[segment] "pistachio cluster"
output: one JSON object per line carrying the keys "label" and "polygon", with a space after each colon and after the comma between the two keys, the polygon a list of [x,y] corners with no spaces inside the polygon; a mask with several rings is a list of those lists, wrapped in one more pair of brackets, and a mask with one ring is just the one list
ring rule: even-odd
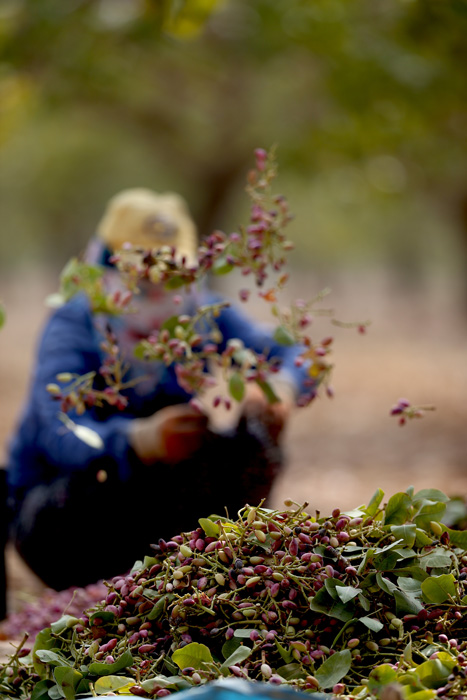
{"label": "pistachio cluster", "polygon": [[[246,190],[251,201],[250,222],[229,234],[217,230],[200,242],[195,262],[179,256],[175,248],[166,246],[150,251],[134,247],[117,252],[111,260],[119,272],[123,289],[106,293],[102,268],[72,260],[61,276],[60,301],[66,301],[79,292],[87,293],[94,312],[114,315],[133,313],[132,300],[137,298],[141,285],[158,284],[169,290],[186,289],[205,280],[208,274],[224,275],[236,269],[244,276],[253,278],[261,298],[268,303],[277,325],[273,338],[280,344],[300,344],[304,351],[296,361],[309,367],[309,391],[302,394],[299,405],[306,405],[315,398],[318,387],[322,384],[330,395],[329,379],[332,367],[327,358],[331,348],[331,338],[321,342],[311,340],[309,329],[315,315],[327,313],[315,308],[325,293],[318,294],[310,303],[299,299],[288,309],[282,310],[278,304],[278,296],[288,282],[288,274],[283,272],[288,252],[294,247],[283,232],[292,218],[285,196],[273,193],[272,185],[277,173],[274,153],[259,149],[255,151],[256,168],[249,172]],[[228,397],[216,396],[215,404],[223,403],[227,408],[233,400],[242,400],[246,382],[255,381],[270,401],[278,400],[268,380],[278,368],[278,364],[249,349],[235,348],[233,344],[225,344],[216,320],[225,305],[215,303],[200,307],[193,316],[182,314],[166,319],[159,331],[142,340],[135,350],[140,358],[175,366],[178,382],[189,393],[200,396],[214,381],[206,373],[206,361],[211,360],[222,371],[228,390]],[[124,380],[124,366],[114,339],[105,339],[107,357],[99,373],[105,381],[104,389],[99,386],[97,373],[68,377],[66,371],[47,387],[50,393],[61,402],[61,409],[65,414],[74,408],[79,416],[90,407],[107,404],[123,411],[127,402],[124,390],[132,385]],[[278,274],[279,278],[269,289],[264,289],[265,280]],[[250,298],[250,290],[242,289],[238,294],[244,303]]]}
{"label": "pistachio cluster", "polygon": [[97,373],[93,371],[82,375],[66,372],[59,373],[56,378],[58,383],[50,383],[46,385],[46,389],[54,399],[60,402],[61,411],[65,414],[74,409],[77,415],[83,415],[85,411],[95,406],[100,407],[107,405],[113,406],[119,410],[124,410],[128,403],[128,399],[123,392],[134,384],[134,380],[125,381],[125,376],[128,370],[128,365],[122,360],[116,338],[110,329],[106,329],[105,339],[101,342],[101,348],[105,355],[105,359],[99,371],[100,381],[102,388],[98,387],[96,383]]}
{"label": "pistachio cluster", "polygon": [[398,416],[398,421],[401,426],[405,425],[407,419],[422,418],[425,412],[435,410],[435,406],[431,405],[412,405],[408,399],[404,398],[400,398],[395,405],[391,408],[390,413],[391,416]]}

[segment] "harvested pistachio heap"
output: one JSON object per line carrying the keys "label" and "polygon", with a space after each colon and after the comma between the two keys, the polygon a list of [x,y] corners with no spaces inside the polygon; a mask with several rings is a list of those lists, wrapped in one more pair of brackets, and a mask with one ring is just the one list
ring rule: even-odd
{"label": "harvested pistachio heap", "polygon": [[386,686],[400,687],[404,697],[423,700],[467,697],[467,627],[464,618],[467,602],[464,589],[467,578],[467,532],[450,529],[440,522],[449,499],[437,489],[426,489],[415,494],[410,488],[383,503],[384,493],[379,489],[368,504],[345,514],[336,508],[328,519],[308,514],[305,506],[287,502],[283,511],[245,506],[234,520],[214,515],[199,520],[199,528],[153,545],[154,555],[136,563],[131,573],[106,582],[107,596],[79,618],[66,615],[38,634],[33,650],[28,650],[26,638],[0,673],[0,697],[44,699],[110,692],[145,697],[160,697],[223,677],[233,676],[273,684],[284,684],[309,693],[326,690],[345,698],[378,697]]}

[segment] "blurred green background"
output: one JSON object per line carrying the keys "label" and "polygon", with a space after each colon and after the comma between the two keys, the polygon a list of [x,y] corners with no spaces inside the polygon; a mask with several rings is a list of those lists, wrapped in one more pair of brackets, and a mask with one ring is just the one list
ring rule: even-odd
{"label": "blurred green background", "polygon": [[[340,321],[373,320],[367,336],[333,326],[336,395],[292,416],[287,445],[289,466],[277,488],[275,498],[307,499],[322,512],[364,503],[379,486],[389,494],[410,486],[467,494],[466,367],[467,315],[467,0],[0,0],[0,299],[8,316],[0,335],[0,462],[26,393],[40,326],[48,313],[43,299],[57,288],[57,275],[70,256],[82,250],[101,216],[107,200],[122,188],[144,186],[185,195],[202,236],[217,228],[230,232],[248,221],[249,204],[244,189],[247,172],[254,164],[254,148],[276,145],[279,168],[278,190],[286,196],[296,217],[289,232],[296,245],[288,294],[309,299],[326,286],[333,288],[330,303]],[[401,429],[389,416],[390,406],[403,395],[416,404],[435,404],[436,412]],[[328,319],[324,316],[325,329],[312,332],[329,335]],[[229,277],[216,279],[216,284],[231,284]]]}
{"label": "blurred green background", "polygon": [[424,287],[437,276],[451,281],[457,303],[467,302],[464,268],[467,260],[467,80],[467,0],[185,0],[2,0],[0,7],[0,270],[6,273],[27,262],[59,268],[84,245],[100,217],[107,199],[123,187],[146,186],[159,190],[177,190],[187,198],[202,235],[216,228],[231,231],[247,219],[247,200],[243,192],[246,173],[253,164],[253,149],[276,144],[280,173],[278,188],[287,196],[296,215],[290,234],[298,246],[292,262],[325,280],[329,270],[385,268],[395,273],[398,283]]}

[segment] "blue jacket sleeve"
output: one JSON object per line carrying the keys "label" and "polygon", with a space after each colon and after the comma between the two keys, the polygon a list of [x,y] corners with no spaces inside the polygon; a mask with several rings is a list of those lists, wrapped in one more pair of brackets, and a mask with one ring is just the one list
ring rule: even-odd
{"label": "blue jacket sleeve", "polygon": [[91,314],[84,299],[76,298],[54,313],[44,331],[40,344],[29,399],[18,431],[12,443],[10,462],[10,482],[19,487],[25,487],[42,482],[41,465],[58,476],[85,469],[98,458],[107,458],[105,466],[118,469],[120,479],[127,480],[130,475],[129,447],[126,432],[131,413],[107,416],[105,421],[99,421],[90,411],[78,417],[70,412],[69,417],[77,423],[87,426],[99,434],[104,446],[98,450],[77,438],[74,433],[68,430],[58,416],[60,409],[59,402],[53,399],[46,389],[47,383],[56,383],[56,375],[62,372],[71,372],[79,375],[99,369],[101,362],[99,347],[99,337],[94,327]]}

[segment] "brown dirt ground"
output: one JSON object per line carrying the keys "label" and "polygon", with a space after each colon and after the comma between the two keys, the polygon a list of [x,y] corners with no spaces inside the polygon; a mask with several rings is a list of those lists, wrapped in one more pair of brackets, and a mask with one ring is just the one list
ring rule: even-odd
{"label": "brown dirt ground", "polygon": [[[436,487],[452,495],[467,494],[467,369],[466,356],[467,324],[459,309],[459,295],[451,285],[438,279],[420,291],[402,291],[384,272],[347,275],[334,281],[332,303],[344,320],[374,319],[367,335],[361,336],[354,330],[332,329],[336,339],[334,357],[335,367],[333,384],[336,392],[334,399],[320,398],[309,408],[295,411],[285,437],[289,464],[275,486],[273,505],[280,505],[285,498],[309,502],[308,510],[325,514],[335,507],[346,509],[367,502],[378,486],[388,495],[413,485],[417,488]],[[26,271],[13,282],[3,279],[0,295],[9,317],[0,337],[0,449],[5,448],[18,416],[26,393],[36,339],[47,312],[43,303],[45,295],[55,290],[56,276]],[[15,610],[42,591],[43,587],[9,546],[7,553],[10,610]],[[437,410],[400,428],[388,414],[391,405],[401,396],[406,396],[415,404],[434,404]],[[310,298],[317,291],[315,282],[296,276],[291,291],[291,297]],[[319,337],[330,334],[329,321],[319,320]]]}

